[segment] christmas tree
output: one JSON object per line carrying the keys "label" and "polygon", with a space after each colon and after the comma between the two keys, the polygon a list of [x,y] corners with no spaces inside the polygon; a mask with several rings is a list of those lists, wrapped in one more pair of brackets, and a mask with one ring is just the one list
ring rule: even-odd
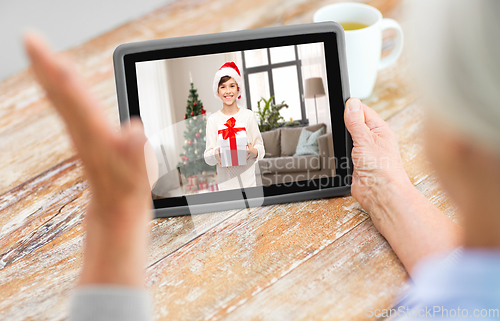
{"label": "christmas tree", "polygon": [[185,152],[180,154],[181,161],[177,165],[180,171],[186,178],[190,176],[202,174],[205,171],[215,171],[215,167],[207,164],[206,163],[203,156],[206,146],[206,116],[205,118],[206,112],[201,101],[198,96],[197,89],[195,89],[192,80],[191,83],[191,87],[189,91],[189,95],[187,101],[186,112],[184,116],[186,124],[186,129],[183,134],[185,140],[183,148]]}

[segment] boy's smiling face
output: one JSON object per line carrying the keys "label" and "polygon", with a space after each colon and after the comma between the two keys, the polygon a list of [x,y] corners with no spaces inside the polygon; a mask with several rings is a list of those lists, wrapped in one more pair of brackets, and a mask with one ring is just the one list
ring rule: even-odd
{"label": "boy's smiling face", "polygon": [[222,101],[227,105],[231,105],[236,101],[238,94],[238,86],[236,82],[233,78],[230,78],[230,79],[223,83],[218,87],[218,94]]}

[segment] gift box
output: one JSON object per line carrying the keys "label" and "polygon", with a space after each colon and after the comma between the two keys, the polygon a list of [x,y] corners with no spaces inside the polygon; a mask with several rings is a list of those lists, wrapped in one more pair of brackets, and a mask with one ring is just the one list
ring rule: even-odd
{"label": "gift box", "polygon": [[193,175],[193,176],[188,177],[187,181],[187,185],[198,185],[198,177]]}
{"label": "gift box", "polygon": [[209,183],[209,191],[218,191],[218,187],[217,183],[213,182],[211,183]]}
{"label": "gift box", "polygon": [[185,192],[186,194],[193,193],[197,192],[198,190],[198,186],[196,185],[189,184],[191,185],[186,185],[185,188]]}
{"label": "gift box", "polygon": [[230,117],[224,125],[220,126],[218,132],[218,142],[220,147],[221,165],[223,167],[237,166],[246,165],[247,141],[246,129],[242,124],[236,123],[235,117]]}

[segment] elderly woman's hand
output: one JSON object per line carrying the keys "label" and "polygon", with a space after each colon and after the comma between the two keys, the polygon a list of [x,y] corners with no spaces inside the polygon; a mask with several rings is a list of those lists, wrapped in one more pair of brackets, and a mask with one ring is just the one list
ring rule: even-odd
{"label": "elderly woman's hand", "polygon": [[382,204],[384,197],[390,188],[397,188],[402,185],[411,185],[407,175],[402,165],[396,134],[382,118],[371,108],[361,103],[360,99],[352,98],[347,101],[344,117],[347,129],[351,134],[353,142],[352,158],[354,166],[353,178],[351,192],[353,196],[367,212],[371,213],[376,212],[376,208]]}
{"label": "elderly woman's hand", "polygon": [[352,137],[353,143],[352,157],[354,166],[353,179],[351,190],[352,195],[369,214],[374,224],[379,231],[387,240],[401,261],[411,274],[417,262],[430,254],[442,251],[449,251],[461,244],[462,233],[461,228],[443,214],[422,195],[411,183],[402,165],[396,134],[378,115],[374,110],[363,104],[357,98],[352,98],[347,101],[344,117],[346,126]]}
{"label": "elderly woman's hand", "polygon": [[92,194],[85,219],[87,232],[84,264],[81,279],[81,284],[104,283],[111,283],[134,286],[142,286],[147,253],[148,222],[151,218],[151,194],[145,163],[146,140],[140,119],[132,120],[130,125],[120,132],[113,131],[101,106],[92,96],[70,64],[61,57],[57,57],[39,37],[28,34],[25,38],[25,45],[36,77],[66,124],[67,129],[82,160]]}

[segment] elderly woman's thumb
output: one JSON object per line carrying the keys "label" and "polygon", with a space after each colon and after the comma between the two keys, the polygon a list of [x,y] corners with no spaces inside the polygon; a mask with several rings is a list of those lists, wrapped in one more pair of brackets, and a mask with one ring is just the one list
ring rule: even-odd
{"label": "elderly woman's thumb", "polygon": [[362,104],[360,100],[356,98],[351,98],[347,101],[344,115],[344,119],[347,129],[350,133],[354,141],[362,136],[366,135],[371,131],[368,127],[365,122],[365,117]]}

